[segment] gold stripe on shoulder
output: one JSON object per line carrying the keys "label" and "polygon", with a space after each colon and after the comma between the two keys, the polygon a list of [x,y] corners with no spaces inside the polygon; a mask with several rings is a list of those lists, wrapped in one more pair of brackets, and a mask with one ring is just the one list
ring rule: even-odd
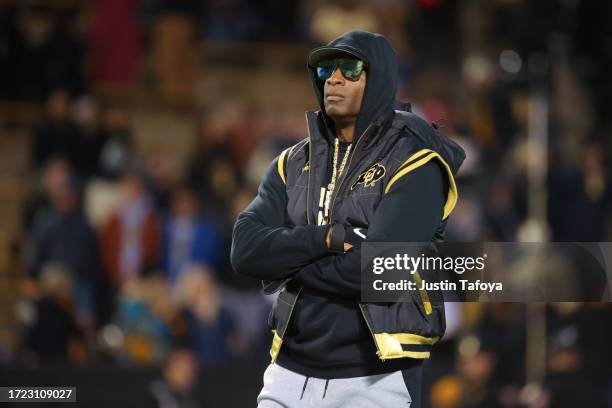
{"label": "gold stripe on shoulder", "polygon": [[[393,175],[385,187],[385,194],[387,194],[395,182],[413,170],[423,165],[433,159],[438,160],[442,165],[446,171],[449,183],[448,194],[444,208],[443,220],[447,218],[456,206],[459,194],[453,173],[447,162],[437,153],[428,149],[423,149],[414,154],[400,166],[400,170]],[[406,166],[402,168],[406,163],[411,163]],[[415,155],[418,160],[415,161]]]}
{"label": "gold stripe on shoulder", "polygon": [[385,188],[385,195],[394,183],[406,174],[415,169],[425,164],[437,154],[435,152],[431,152],[422,158],[416,161],[412,161],[412,163],[402,168],[397,172],[393,176],[388,183]]}
{"label": "gold stripe on shoulder", "polygon": [[422,149],[413,154],[398,167],[397,171],[401,171],[400,170],[416,160],[417,159],[428,153],[432,153],[433,151],[429,149]]}
{"label": "gold stripe on shoulder", "polygon": [[292,148],[287,148],[280,154],[277,165],[277,169],[280,176],[284,184],[286,184],[285,166],[284,165],[287,154],[290,150]]}

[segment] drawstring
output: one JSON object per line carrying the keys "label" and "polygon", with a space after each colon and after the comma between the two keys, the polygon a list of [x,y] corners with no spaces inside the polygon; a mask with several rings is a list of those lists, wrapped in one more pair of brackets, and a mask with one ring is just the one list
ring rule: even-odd
{"label": "drawstring", "polygon": [[326,392],[328,387],[329,379],[327,379],[325,385],[323,397],[322,399],[324,399],[326,395]]}
{"label": "drawstring", "polygon": [[300,397],[300,401],[302,399],[308,382],[309,378],[310,377],[306,377],[303,387],[302,392]]}
{"label": "drawstring", "polygon": [[[304,382],[300,398],[300,400],[302,400],[308,383],[310,377],[306,377],[305,381]],[[329,379],[326,379],[323,396],[322,399],[324,399],[326,395],[327,389],[328,389]]]}

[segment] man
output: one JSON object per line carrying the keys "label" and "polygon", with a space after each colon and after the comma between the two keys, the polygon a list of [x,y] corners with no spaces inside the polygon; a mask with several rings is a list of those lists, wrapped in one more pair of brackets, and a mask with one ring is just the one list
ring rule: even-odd
{"label": "man", "polygon": [[269,319],[274,335],[271,352],[272,362],[264,374],[264,386],[258,398],[259,407],[418,407],[422,360],[429,356],[431,346],[443,335],[445,327],[443,305],[429,300],[426,295],[417,302],[360,303],[360,242],[424,242],[442,238],[445,223],[457,200],[457,191],[453,177],[465,156],[460,148],[395,100],[398,77],[398,65],[395,53],[385,36],[362,31],[352,31],[309,53],[308,70],[321,111],[307,113],[309,137],[281,153],[271,164],[252,203],[239,215],[234,228],[231,261],[237,272],[262,279],[266,293],[280,291]]}
{"label": "man", "polygon": [[163,379],[159,379],[152,382],[149,387],[150,397],[150,406],[158,408],[172,407],[177,408],[196,408],[200,406],[195,400],[192,392],[194,385],[197,381],[199,365],[197,358],[190,350],[184,349],[174,349],[170,353],[163,367]]}

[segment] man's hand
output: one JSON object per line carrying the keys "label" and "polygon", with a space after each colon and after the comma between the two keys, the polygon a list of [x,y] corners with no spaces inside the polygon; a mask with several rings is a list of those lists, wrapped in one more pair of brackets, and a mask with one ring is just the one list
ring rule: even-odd
{"label": "man's hand", "polygon": [[333,225],[329,227],[326,234],[325,242],[327,247],[330,248],[331,248],[331,240],[333,232]]}

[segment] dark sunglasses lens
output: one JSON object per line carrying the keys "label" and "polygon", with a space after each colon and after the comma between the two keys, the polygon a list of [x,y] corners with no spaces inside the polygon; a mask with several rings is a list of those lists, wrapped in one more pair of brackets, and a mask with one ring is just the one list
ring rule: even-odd
{"label": "dark sunglasses lens", "polygon": [[320,80],[325,80],[332,76],[336,68],[339,67],[342,74],[345,78],[351,81],[356,81],[359,79],[360,75],[364,68],[364,64],[362,60],[348,59],[338,59],[334,60],[325,60],[320,62],[317,66],[317,75]]}
{"label": "dark sunglasses lens", "polygon": [[324,67],[318,66],[317,69],[317,75],[320,80],[325,80],[331,76],[333,72],[334,68],[334,66],[330,66]]}
{"label": "dark sunglasses lens", "polygon": [[340,63],[340,69],[344,77],[349,80],[354,81],[358,80],[363,69],[363,62],[359,60],[347,60],[349,61],[344,61]]}
{"label": "dark sunglasses lens", "polygon": [[317,75],[320,80],[325,80],[330,77],[335,69],[336,65],[336,62],[332,60],[327,60],[325,61],[321,61],[317,66]]}

